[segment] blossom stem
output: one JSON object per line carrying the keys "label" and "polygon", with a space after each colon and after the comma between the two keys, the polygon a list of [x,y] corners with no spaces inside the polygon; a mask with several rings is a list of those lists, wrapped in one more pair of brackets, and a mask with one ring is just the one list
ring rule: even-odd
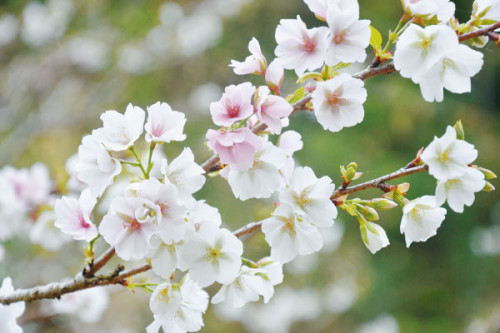
{"label": "blossom stem", "polygon": [[496,29],[500,28],[500,21],[495,23],[484,28],[480,29],[467,33],[462,34],[458,36],[460,42],[474,38],[481,36],[487,36],[489,32],[496,30]]}
{"label": "blossom stem", "polygon": [[149,177],[141,162],[141,161],[134,147],[133,146],[128,149],[131,151],[135,158],[137,162],[137,166],[139,167],[143,174],[146,179],[150,178]]}
{"label": "blossom stem", "polygon": [[94,276],[94,274],[98,271],[112,259],[115,254],[115,250],[114,247],[110,247],[96,260],[91,262],[88,266],[84,268],[82,273],[84,277],[89,278]]}
{"label": "blossom stem", "polygon": [[149,153],[147,169],[147,174],[145,175],[146,179],[149,179],[149,176],[153,166],[152,159],[153,152],[155,148],[156,144],[156,142],[152,142],[150,146]]}

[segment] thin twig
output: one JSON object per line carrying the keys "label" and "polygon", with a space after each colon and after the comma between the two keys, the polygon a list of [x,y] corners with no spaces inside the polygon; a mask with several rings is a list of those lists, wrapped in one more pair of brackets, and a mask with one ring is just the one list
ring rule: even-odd
{"label": "thin twig", "polygon": [[106,263],[108,263],[115,254],[115,250],[114,247],[110,247],[96,260],[92,262],[86,267],[84,269],[82,273],[83,273],[84,277],[88,278],[93,277],[95,273],[99,271]]}
{"label": "thin twig", "polygon": [[459,41],[463,41],[467,40],[481,36],[487,36],[490,31],[493,31],[499,28],[500,28],[500,22],[497,22],[484,28],[473,31],[468,33],[462,34],[458,36],[459,40]]}

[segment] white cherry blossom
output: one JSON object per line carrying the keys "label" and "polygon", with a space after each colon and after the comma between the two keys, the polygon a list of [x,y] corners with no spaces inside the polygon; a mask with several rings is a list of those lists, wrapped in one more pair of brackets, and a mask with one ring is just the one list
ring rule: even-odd
{"label": "white cherry blossom", "polygon": [[297,214],[294,208],[286,204],[282,203],[276,209],[270,217],[262,221],[262,230],[265,235],[265,240],[271,247],[271,258],[282,263],[286,263],[291,261],[298,255],[307,255],[319,251],[323,244],[323,240],[318,228],[310,223],[301,216]]}
{"label": "white cherry blossom", "polygon": [[129,103],[124,114],[118,113],[117,111],[111,110],[105,112],[100,116],[103,123],[103,127],[93,131],[92,135],[109,150],[114,151],[122,151],[128,149],[139,138],[143,131],[143,127],[145,116],[145,112],[140,108]]}
{"label": "white cherry blossom", "polygon": [[481,13],[487,9],[489,6],[489,9],[483,17],[483,18],[498,21],[500,21],[500,1],[496,0],[476,0],[474,1],[473,10],[473,14],[477,14]]}
{"label": "white cherry blossom", "polygon": [[343,73],[325,82],[318,82],[316,90],[312,94],[312,102],[315,116],[324,129],[334,132],[340,131],[342,128],[354,126],[362,121],[364,117],[364,113],[363,104],[366,100],[367,94],[363,81],[352,77],[349,74]]}
{"label": "white cherry blossom", "polygon": [[202,315],[206,310],[208,305],[208,294],[189,278],[187,275],[183,280],[180,285],[173,285],[169,283],[164,283],[157,286],[150,299],[150,308],[154,315],[154,321],[146,329],[147,333],[157,333],[162,327],[164,332],[182,333],[199,331],[204,326]]}
{"label": "white cherry blossom", "polygon": [[435,100],[440,103],[443,99],[443,88],[455,93],[463,93],[471,91],[471,77],[477,74],[483,66],[483,54],[465,45],[459,44],[453,48],[449,49],[437,62],[424,73],[419,76],[418,80],[424,100],[431,102]]}
{"label": "white cherry blossom", "polygon": [[241,262],[241,255],[243,251],[243,246],[240,240],[233,235],[229,230],[219,228],[215,225],[211,223],[202,223],[195,235],[187,240],[185,244],[182,248],[181,257],[188,263],[190,276],[192,280],[198,283],[202,288],[210,285],[216,281],[223,284],[231,282],[237,276]]}
{"label": "white cherry blossom", "polygon": [[195,203],[189,210],[187,216],[187,220],[190,226],[197,229],[204,223],[209,223],[213,224],[219,228],[222,223],[221,216],[217,208],[211,206],[207,204],[204,200],[200,200]]}
{"label": "white cherry blossom", "polygon": [[297,151],[302,149],[303,145],[302,138],[298,132],[291,130],[288,131],[284,132],[280,135],[277,145],[278,148],[284,152],[286,156],[286,160],[283,166],[281,167],[280,172],[282,176],[285,183],[289,183],[289,179],[292,174],[295,167],[295,162],[293,158],[293,154]]}
{"label": "white cherry blossom", "polygon": [[265,81],[268,86],[279,95],[280,89],[280,87],[283,81],[284,77],[284,69],[282,65],[279,61],[275,60],[273,60],[266,70],[265,75]]}
{"label": "white cherry blossom", "polygon": [[455,12],[455,4],[448,0],[403,0],[403,5],[405,10],[409,15],[414,16],[422,16],[431,18],[436,15],[439,22],[446,22],[450,20],[453,16]]}
{"label": "white cherry blossom", "polygon": [[151,244],[154,249],[151,259],[151,265],[154,272],[158,275],[164,278],[169,278],[174,273],[177,268],[181,270],[185,270],[188,268],[182,260],[179,255],[180,249],[184,242],[183,240],[177,242],[173,242],[168,244],[161,240],[161,238],[157,235],[153,235],[151,239]]}
{"label": "white cherry blossom", "polygon": [[250,198],[269,198],[281,185],[280,168],[285,164],[286,160],[285,154],[270,142],[265,142],[262,148],[256,153],[253,165],[250,169],[243,171],[230,167],[223,171],[222,175],[227,177],[228,182],[235,196],[241,200],[246,200]]}
{"label": "white cherry blossom", "polygon": [[336,207],[331,201],[330,197],[333,193],[335,186],[327,175],[318,179],[315,175],[313,170],[309,167],[297,167],[294,171],[290,179],[289,185],[285,188],[280,189],[279,196],[280,202],[293,207],[296,212],[303,215],[309,222],[318,227],[328,227],[332,225],[337,215],[337,211]]}
{"label": "white cherry blossom", "polygon": [[133,197],[115,197],[111,203],[109,212],[103,218],[98,230],[107,243],[115,247],[116,252],[118,256],[125,260],[138,260],[144,258],[148,253],[150,249],[149,242],[151,237],[156,231],[156,227],[153,221],[154,218],[148,215],[151,211],[143,200]]}
{"label": "white cherry blossom", "polygon": [[262,295],[265,303],[267,303],[274,293],[273,285],[267,276],[266,272],[262,269],[251,268],[243,265],[234,281],[228,284],[224,284],[220,290],[213,297],[211,303],[216,304],[226,301],[233,307],[238,308],[243,306],[248,302],[254,302],[258,300],[260,295]]}
{"label": "white cherry blossom", "polygon": [[55,208],[56,219],[54,225],[66,234],[71,235],[76,240],[83,240],[88,242],[95,238],[98,235],[97,228],[93,223],[91,219],[91,214],[97,201],[93,193],[88,188],[82,192],[80,197],[78,200],[71,197],[64,196],[56,201]]}
{"label": "white cherry blossom", "polygon": [[61,232],[55,225],[56,216],[54,210],[46,210],[39,215],[29,233],[29,237],[30,241],[34,244],[38,244],[47,250],[52,251],[57,251],[61,249],[63,245],[71,241],[72,237],[67,234]]}
{"label": "white cherry blossom", "polygon": [[100,197],[104,192],[107,187],[113,183],[114,179],[121,171],[122,167],[119,161],[111,157],[109,153],[103,145],[92,135],[87,135],[82,139],[82,143],[78,149],[78,161],[75,167],[78,179],[87,185],[94,195]]}
{"label": "white cherry blossom", "polygon": [[275,50],[275,54],[285,69],[294,69],[297,75],[301,76],[305,70],[314,70],[322,66],[325,58],[327,43],[327,36],[329,32],[328,28],[323,27],[308,29],[299,16],[295,19],[282,19],[276,30],[275,37],[278,45]]}
{"label": "white cherry blossom", "polygon": [[234,61],[236,60],[231,60],[231,64],[228,66],[233,67],[234,73],[238,75],[253,74],[259,74],[263,75],[266,71],[267,63],[265,58],[262,53],[258,40],[254,36],[247,46],[251,54],[251,55],[246,58],[244,62]]}
{"label": "white cherry blossom", "polygon": [[406,246],[409,247],[412,242],[423,242],[436,234],[438,229],[445,218],[446,213],[446,209],[438,206],[434,196],[423,196],[407,203],[403,209],[403,215],[400,227],[400,232],[405,234]]}
{"label": "white cherry blossom", "polygon": [[363,237],[363,241],[372,254],[374,254],[383,248],[389,245],[389,241],[386,233],[384,229],[378,224],[367,221],[365,225],[360,225],[360,229]]}
{"label": "white cherry blossom", "polygon": [[194,201],[191,195],[202,188],[205,182],[204,170],[194,161],[194,156],[192,150],[189,148],[184,148],[180,155],[173,160],[169,164],[165,158],[161,162],[161,173],[164,177],[164,183],[170,183],[175,186],[182,201],[186,202],[186,203]]}
{"label": "white cherry blossom", "polygon": [[446,200],[452,210],[461,214],[464,210],[464,205],[471,206],[474,201],[474,193],[482,190],[485,185],[484,174],[475,168],[469,166],[463,175],[459,177],[446,180],[439,180],[436,190],[436,199],[438,205],[442,205]]}
{"label": "white cherry blossom", "polygon": [[172,141],[181,141],[185,140],[186,136],[183,132],[186,121],[185,115],[181,112],[173,111],[167,103],[158,102],[147,107],[148,115],[148,119],[145,125],[146,132],[145,139],[148,142],[164,142],[168,143]]}
{"label": "white cherry blossom", "polygon": [[473,145],[463,140],[458,140],[456,134],[454,127],[448,126],[444,135],[439,138],[435,137],[433,141],[427,146],[421,156],[422,161],[428,165],[429,169],[429,173],[439,180],[445,180],[460,177],[468,170],[468,164],[472,163],[477,157],[478,152]]}
{"label": "white cherry blossom", "polygon": [[335,7],[337,11],[342,11],[346,12],[346,11],[354,13],[359,12],[359,5],[357,0],[303,0],[308,6],[310,10],[314,13],[317,18],[321,20],[326,21],[328,8]]}
{"label": "white cherry blossom", "polygon": [[369,44],[371,33],[369,20],[359,20],[359,12],[351,10],[345,12],[341,11],[335,6],[329,6],[327,13],[327,22],[330,30],[329,41],[325,61],[327,65],[333,66],[341,62],[346,63],[359,62],[363,62],[366,57],[365,49]]}
{"label": "white cherry blossom", "polygon": [[[22,327],[17,324],[17,319],[24,313],[25,309],[25,302],[21,301],[22,302],[17,302],[7,305],[0,304],[0,332],[17,333],[22,333],[23,331]],[[0,296],[7,296],[13,293],[14,289],[12,285],[11,277],[5,277],[2,282],[2,285],[0,289]]]}

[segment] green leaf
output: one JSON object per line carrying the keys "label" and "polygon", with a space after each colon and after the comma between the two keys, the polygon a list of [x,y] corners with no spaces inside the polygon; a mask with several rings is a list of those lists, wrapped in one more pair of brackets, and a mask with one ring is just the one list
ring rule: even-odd
{"label": "green leaf", "polygon": [[306,88],[302,87],[298,89],[292,94],[294,95],[289,96],[290,98],[287,97],[287,99],[290,104],[294,104],[295,103],[301,99],[302,99],[305,93],[305,89]]}
{"label": "green leaf", "polygon": [[373,48],[376,51],[380,50],[382,42],[382,37],[380,33],[377,29],[370,25],[371,32],[370,43],[370,44]]}

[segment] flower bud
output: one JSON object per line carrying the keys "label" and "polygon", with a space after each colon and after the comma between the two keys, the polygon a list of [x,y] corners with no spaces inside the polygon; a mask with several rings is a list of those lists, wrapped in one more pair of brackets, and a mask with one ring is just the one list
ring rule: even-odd
{"label": "flower bud", "polygon": [[358,213],[362,215],[366,220],[371,221],[375,221],[379,220],[379,216],[377,212],[374,208],[368,206],[357,204],[356,205]]}
{"label": "flower bud", "polygon": [[463,126],[461,120],[458,120],[453,127],[454,127],[455,130],[457,135],[457,139],[460,140],[464,140],[465,138],[465,136]]}
{"label": "flower bud", "polygon": [[488,179],[493,179],[497,178],[497,175],[495,173],[488,169],[481,167],[477,167],[477,169],[483,173],[485,177],[485,179],[490,180]]}
{"label": "flower bud", "polygon": [[484,192],[491,192],[495,190],[495,188],[490,182],[486,181],[485,184],[484,188],[483,189]]}
{"label": "flower bud", "polygon": [[371,200],[366,202],[368,206],[373,208],[376,209],[386,210],[391,209],[397,206],[397,205],[394,201],[383,198],[375,198]]}

